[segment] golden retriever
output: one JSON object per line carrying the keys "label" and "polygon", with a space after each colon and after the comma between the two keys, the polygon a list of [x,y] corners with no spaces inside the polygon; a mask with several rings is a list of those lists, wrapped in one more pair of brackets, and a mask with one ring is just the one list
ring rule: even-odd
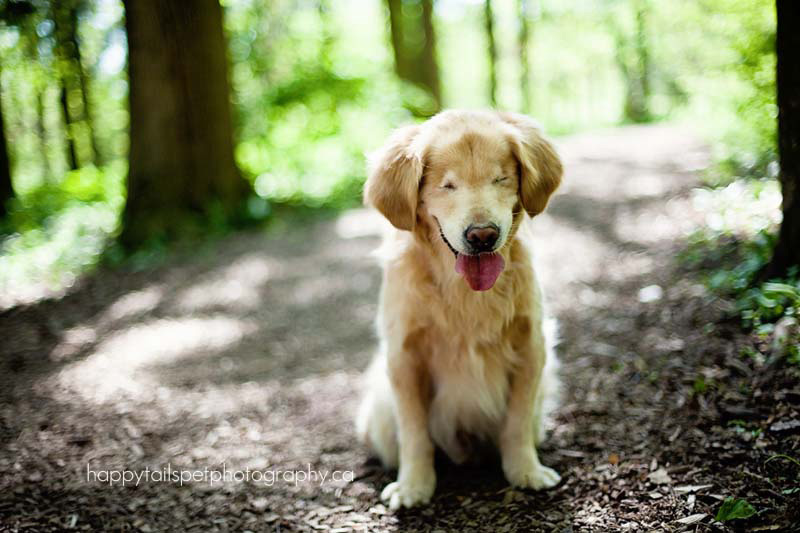
{"label": "golden retriever", "polygon": [[357,416],[357,434],[388,468],[398,467],[398,479],[384,488],[380,497],[393,509],[428,503],[435,489],[434,446],[438,446],[457,464],[468,458],[472,442],[492,442],[499,450],[506,479],[514,486],[535,489],[553,488],[561,479],[556,471],[541,464],[535,447],[542,440],[545,405],[555,386],[553,351],[546,337],[542,294],[532,267],[530,239],[520,228],[526,219],[541,213],[562,179],[562,165],[552,145],[543,138],[536,124],[526,116],[498,111],[444,111],[424,123],[400,128],[370,160],[364,201],[377,209],[394,227],[380,251],[384,272],[377,323],[381,348],[366,375],[366,392]]}

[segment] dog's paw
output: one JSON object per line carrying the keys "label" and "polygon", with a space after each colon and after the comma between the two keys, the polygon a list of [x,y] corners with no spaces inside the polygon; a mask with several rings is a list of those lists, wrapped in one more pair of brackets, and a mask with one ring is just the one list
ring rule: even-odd
{"label": "dog's paw", "polygon": [[435,473],[431,471],[431,473],[426,475],[419,475],[407,476],[403,479],[391,483],[385,487],[381,494],[382,501],[387,504],[391,510],[396,510],[402,507],[410,508],[417,505],[429,503],[435,489],[436,480]]}
{"label": "dog's paw", "polygon": [[528,488],[536,490],[548,489],[557,485],[561,479],[560,475],[553,469],[540,464],[532,452],[521,459],[512,461],[503,460],[503,467],[506,478],[512,486],[520,488]]}

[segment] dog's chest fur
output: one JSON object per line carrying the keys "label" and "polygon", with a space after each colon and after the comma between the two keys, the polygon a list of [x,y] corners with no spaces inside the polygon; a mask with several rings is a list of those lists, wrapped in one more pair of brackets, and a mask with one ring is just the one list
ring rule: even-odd
{"label": "dog's chest fur", "polygon": [[[489,440],[497,436],[505,414],[511,374],[518,358],[516,346],[520,341],[519,329],[530,331],[530,325],[520,325],[521,320],[531,320],[529,313],[519,307],[524,298],[518,297],[520,291],[531,290],[532,272],[525,250],[516,244],[509,255],[507,267],[491,291],[474,292],[457,276],[434,279],[421,273],[409,286],[415,288],[404,293],[415,313],[413,323],[419,328],[405,333],[415,336],[414,346],[418,356],[422,358],[430,380],[429,429],[432,438],[456,463],[465,460],[469,454],[467,435]],[[403,272],[413,272],[404,267]]]}

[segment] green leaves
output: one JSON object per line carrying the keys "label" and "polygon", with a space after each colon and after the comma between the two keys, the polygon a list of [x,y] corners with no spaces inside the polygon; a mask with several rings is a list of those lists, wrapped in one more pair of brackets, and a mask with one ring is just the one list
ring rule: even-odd
{"label": "green leaves", "polygon": [[[744,292],[739,298],[737,305],[742,314],[745,324],[758,330],[761,325],[773,322],[784,316],[795,316],[800,306],[800,282],[796,278],[787,280],[787,282],[768,282],[752,288]],[[764,333],[771,333],[765,329]]]}
{"label": "green leaves", "polygon": [[738,519],[746,519],[756,514],[756,509],[749,503],[745,500],[730,497],[725,499],[722,505],[718,511],[715,520],[722,522]]}

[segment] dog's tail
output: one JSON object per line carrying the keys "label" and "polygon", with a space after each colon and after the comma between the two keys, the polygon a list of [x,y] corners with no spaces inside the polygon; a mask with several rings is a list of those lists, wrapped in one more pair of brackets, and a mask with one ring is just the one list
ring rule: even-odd
{"label": "dog's tail", "polygon": [[535,440],[537,445],[544,440],[547,430],[551,424],[551,416],[560,403],[562,390],[559,374],[560,363],[557,357],[556,347],[559,343],[558,332],[558,321],[554,318],[545,318],[543,325],[543,333],[545,338],[546,358],[537,398],[535,429]]}
{"label": "dog's tail", "polygon": [[358,439],[367,445],[372,455],[380,459],[385,467],[391,469],[398,467],[399,453],[395,422],[392,393],[387,371],[385,355],[379,354],[372,362],[365,373],[363,382],[364,394],[356,416],[356,431]]}

